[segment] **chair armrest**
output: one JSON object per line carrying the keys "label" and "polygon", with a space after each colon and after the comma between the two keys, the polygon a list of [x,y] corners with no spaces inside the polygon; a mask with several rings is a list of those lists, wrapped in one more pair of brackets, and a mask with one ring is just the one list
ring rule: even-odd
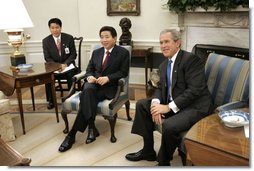
{"label": "chair armrest", "polygon": [[75,87],[77,82],[84,78],[86,72],[84,71],[80,73],[73,76],[72,79],[72,84],[70,89],[67,95],[67,96],[62,98],[62,102],[63,102],[70,97],[76,92],[76,88]]}
{"label": "chair armrest", "polygon": [[227,110],[230,110],[240,108],[247,107],[248,105],[248,103],[244,101],[237,101],[233,102],[227,103],[226,104],[219,106],[216,108],[216,111],[219,112]]}
{"label": "chair armrest", "polygon": [[126,84],[126,80],[125,79],[127,78],[122,78],[118,80],[118,84],[117,91],[114,97],[109,105],[110,110],[113,110],[114,106],[116,103],[120,95],[120,93],[124,91],[124,85]]}
{"label": "chair armrest", "polygon": [[[84,78],[85,76],[86,71],[84,71],[80,72],[80,73],[73,76],[72,80],[74,82],[75,81],[76,82]],[[75,79],[74,81],[73,79],[74,77]]]}

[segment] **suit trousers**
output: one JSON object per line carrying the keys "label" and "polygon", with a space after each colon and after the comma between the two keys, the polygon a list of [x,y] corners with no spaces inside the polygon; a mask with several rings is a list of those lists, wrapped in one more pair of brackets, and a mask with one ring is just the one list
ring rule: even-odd
{"label": "suit trousers", "polygon": [[[167,164],[173,159],[173,155],[176,149],[181,142],[181,133],[191,128],[191,126],[199,120],[204,117],[203,113],[195,109],[190,108],[186,108],[175,114],[172,112],[165,114],[166,118],[163,120],[162,127],[162,136],[160,149],[158,155],[158,162],[161,164]],[[155,129],[155,125],[152,120],[152,116],[150,112],[151,99],[141,99],[136,104],[136,113],[131,132],[139,135],[146,139],[151,136],[153,136],[153,132]]]}
{"label": "suit trousers", "polygon": [[93,122],[94,123],[96,115],[97,107],[98,103],[106,99],[105,92],[102,90],[100,85],[95,84],[91,84],[86,82],[83,90],[80,94],[80,99],[79,110],[77,114],[77,116],[74,122],[73,129],[82,132],[84,132],[89,122]]}

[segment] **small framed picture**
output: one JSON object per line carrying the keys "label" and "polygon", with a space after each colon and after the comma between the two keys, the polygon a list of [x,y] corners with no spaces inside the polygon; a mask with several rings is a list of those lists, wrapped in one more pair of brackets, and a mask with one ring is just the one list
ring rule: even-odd
{"label": "small framed picture", "polygon": [[122,16],[120,15],[128,16],[126,15],[132,16],[136,16],[140,15],[140,0],[107,0],[107,15],[111,16],[115,16],[117,15]]}

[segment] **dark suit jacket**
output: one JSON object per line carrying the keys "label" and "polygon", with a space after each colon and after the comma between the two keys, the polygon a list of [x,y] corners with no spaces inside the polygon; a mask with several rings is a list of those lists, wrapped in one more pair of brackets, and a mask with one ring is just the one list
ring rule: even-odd
{"label": "dark suit jacket", "polygon": [[[74,41],[73,36],[70,35],[65,33],[61,33],[61,56],[59,55],[56,44],[52,35],[50,35],[43,39],[43,51],[46,62],[52,62],[70,65],[72,62],[76,67],[75,62],[75,60],[77,55]],[[69,54],[66,53],[65,48],[69,48]]]}
{"label": "dark suit jacket", "polygon": [[[172,82],[171,86],[172,90],[172,97],[175,103],[180,110],[186,108],[192,108],[196,110],[203,111],[205,115],[207,115],[212,103],[212,99],[206,83],[205,76],[204,66],[201,62],[200,58],[191,53],[181,50],[180,50],[177,56],[173,67],[172,76]],[[167,104],[166,100],[167,100],[166,72],[168,59],[167,59],[159,66],[160,74],[160,79],[159,88],[155,90],[155,92],[151,98],[159,98],[162,104]]]}
{"label": "dark suit jacket", "polygon": [[129,70],[129,64],[130,62],[129,53],[125,48],[115,45],[109,57],[106,65],[104,70],[102,72],[102,63],[103,57],[105,53],[104,51],[104,47],[102,47],[93,51],[91,58],[87,67],[85,77],[85,81],[87,81],[87,77],[89,76],[93,76],[97,78],[101,76],[108,76],[109,80],[109,82],[101,87],[106,93],[107,98],[112,99],[115,94],[117,89],[118,81],[121,78],[128,76]]}

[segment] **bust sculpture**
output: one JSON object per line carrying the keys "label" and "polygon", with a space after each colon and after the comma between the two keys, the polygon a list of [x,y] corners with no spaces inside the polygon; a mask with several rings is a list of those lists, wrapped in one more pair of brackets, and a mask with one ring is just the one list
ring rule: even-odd
{"label": "bust sculpture", "polygon": [[132,35],[130,31],[128,30],[131,28],[132,24],[130,19],[125,17],[121,19],[119,25],[120,26],[122,30],[122,34],[119,39],[119,44],[122,45],[131,45],[132,47],[132,43],[133,44],[131,39],[132,37]]}

